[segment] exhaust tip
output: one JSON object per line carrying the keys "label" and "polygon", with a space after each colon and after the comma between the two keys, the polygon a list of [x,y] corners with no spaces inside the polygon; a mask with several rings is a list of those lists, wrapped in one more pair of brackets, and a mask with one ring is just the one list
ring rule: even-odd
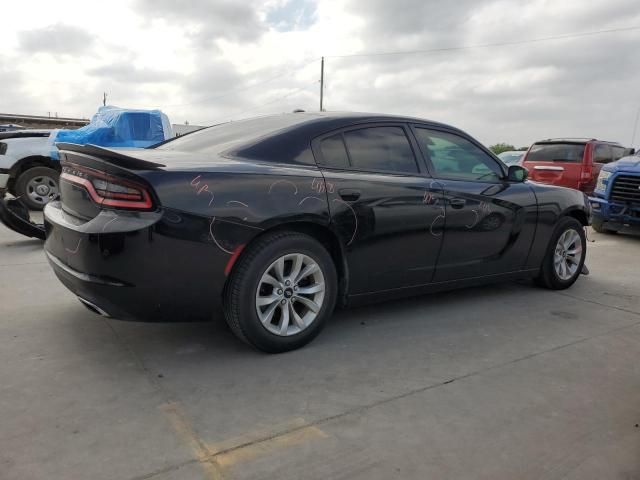
{"label": "exhaust tip", "polygon": [[81,297],[77,297],[80,302],[88,309],[94,313],[107,318],[111,318],[111,316],[103,309],[99,307],[93,303]]}

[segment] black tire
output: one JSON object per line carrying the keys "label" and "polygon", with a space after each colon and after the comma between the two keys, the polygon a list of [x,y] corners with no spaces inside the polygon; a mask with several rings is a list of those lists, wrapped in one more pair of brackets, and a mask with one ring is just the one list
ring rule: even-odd
{"label": "black tire", "polygon": [[16,194],[31,210],[42,210],[47,202],[52,199],[42,196],[37,196],[43,201],[38,201],[30,196],[30,189],[29,185],[32,180],[40,178],[46,178],[51,180],[55,185],[55,195],[57,196],[59,189],[59,181],[60,173],[52,168],[42,166],[32,167],[21,173],[17,180],[15,188]]}
{"label": "black tire", "polygon": [[[551,237],[544,259],[543,259],[539,275],[535,280],[539,285],[549,289],[560,290],[568,288],[575,282],[581,273],[584,263],[586,255],[586,237],[583,226],[577,219],[570,217],[564,217],[559,220]],[[567,280],[561,279],[554,267],[554,257],[555,249],[559,239],[568,230],[575,230],[578,234],[582,242],[582,252],[576,272]]]}
{"label": "black tire", "polygon": [[602,219],[594,218],[593,217],[592,223],[592,227],[596,232],[606,234],[614,234],[618,233],[618,231],[614,229],[606,228],[604,227],[604,223]]}
{"label": "black tire", "polygon": [[[337,275],[335,265],[331,256],[321,243],[309,236],[301,233],[284,231],[266,235],[249,246],[238,261],[232,272],[224,294],[224,309],[226,321],[235,335],[240,339],[259,350],[270,353],[278,353],[292,350],[302,347],[318,335],[331,315],[335,306],[337,295]],[[300,332],[287,336],[276,335],[268,330],[262,323],[257,314],[255,296],[262,276],[272,263],[282,255],[298,253],[311,257],[320,268],[324,277],[325,293],[321,308],[310,325]]]}

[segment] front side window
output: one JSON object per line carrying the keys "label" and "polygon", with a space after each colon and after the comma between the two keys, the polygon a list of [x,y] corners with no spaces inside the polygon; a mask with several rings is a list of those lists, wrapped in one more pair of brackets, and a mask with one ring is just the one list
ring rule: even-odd
{"label": "front side window", "polygon": [[415,131],[420,146],[430,159],[437,177],[466,180],[477,180],[496,181],[503,177],[503,172],[497,162],[481,149],[466,139],[453,134],[417,127]]}
{"label": "front side window", "polygon": [[398,173],[418,173],[418,168],[413,151],[403,127],[372,127],[344,132],[344,138],[351,162],[352,168],[364,170],[383,171]]}

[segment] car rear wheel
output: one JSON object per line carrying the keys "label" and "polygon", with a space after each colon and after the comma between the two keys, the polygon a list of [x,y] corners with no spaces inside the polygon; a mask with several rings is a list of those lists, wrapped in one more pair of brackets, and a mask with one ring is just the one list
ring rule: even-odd
{"label": "car rear wheel", "polygon": [[60,174],[56,170],[42,166],[30,168],[20,174],[17,180],[15,190],[18,197],[32,210],[42,210],[47,203],[57,197],[59,193],[59,178]]}
{"label": "car rear wheel", "polygon": [[543,261],[540,273],[536,280],[538,284],[547,288],[559,290],[568,288],[576,281],[582,270],[586,253],[586,236],[582,224],[574,218],[568,217],[561,219],[554,230],[548,249]]}
{"label": "car rear wheel", "polygon": [[321,330],[334,308],[337,294],[337,274],[332,258],[323,245],[308,235],[295,232],[281,232],[267,235],[248,247],[234,269],[226,289],[224,305],[226,320],[232,330],[239,338],[258,349],[266,352],[275,353],[296,349],[311,341]]}

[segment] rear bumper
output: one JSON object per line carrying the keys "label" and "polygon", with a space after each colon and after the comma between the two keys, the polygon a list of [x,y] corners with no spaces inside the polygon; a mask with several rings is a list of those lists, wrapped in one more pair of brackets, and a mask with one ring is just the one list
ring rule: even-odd
{"label": "rear bumper", "polygon": [[626,225],[640,225],[640,205],[626,204],[611,202],[598,197],[589,197],[589,201],[591,205],[593,217],[613,227],[622,227]]}
{"label": "rear bumper", "polygon": [[45,249],[50,265],[61,282],[93,310],[118,319],[161,322],[198,321],[212,319],[219,310],[225,281],[224,268],[229,257],[206,241],[207,237],[200,234],[200,229],[208,226],[208,219],[181,214],[178,223],[176,212],[168,216],[166,211],[137,213],[103,211],[91,221],[83,223],[63,211],[59,202],[50,202],[45,209],[45,226],[47,234]]}

